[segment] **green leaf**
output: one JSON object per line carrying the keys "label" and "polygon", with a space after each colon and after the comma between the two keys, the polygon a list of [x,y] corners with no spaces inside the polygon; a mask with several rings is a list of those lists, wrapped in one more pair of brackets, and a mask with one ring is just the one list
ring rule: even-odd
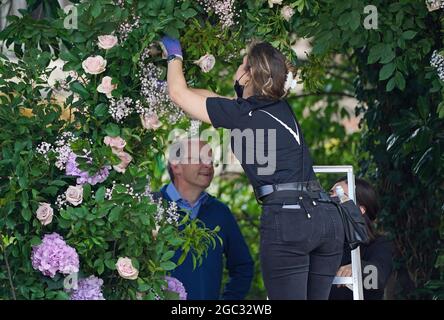
{"label": "green leaf", "polygon": [[186,19],[188,19],[195,16],[197,13],[197,11],[191,8],[188,8],[188,9],[181,11],[181,15]]}
{"label": "green leaf", "polygon": [[102,117],[108,114],[108,106],[104,103],[100,103],[102,104],[97,105],[94,110],[94,115],[98,117]]}
{"label": "green leaf", "polygon": [[443,119],[444,117],[444,102],[441,102],[438,107],[437,110],[439,118]]}
{"label": "green leaf", "polygon": [[416,31],[408,30],[410,31],[406,31],[402,33],[402,38],[404,38],[406,40],[410,40],[414,38],[416,36],[417,32]]}
{"label": "green leaf", "polygon": [[383,68],[381,68],[379,75],[379,80],[382,81],[387,79],[391,77],[394,72],[396,68],[395,64],[392,62],[383,66]]}
{"label": "green leaf", "polygon": [[161,262],[160,265],[161,268],[166,271],[170,271],[176,268],[176,264],[174,262],[170,261],[165,261],[167,262]]}
{"label": "green leaf", "polygon": [[388,82],[386,86],[386,91],[389,92],[393,90],[395,86],[395,80],[393,76]]}
{"label": "green leaf", "polygon": [[358,29],[361,23],[361,16],[359,12],[357,11],[352,11],[350,19],[350,27],[352,31],[354,31]]}
{"label": "green leaf", "polygon": [[397,71],[395,75],[395,81],[396,85],[400,90],[404,90],[406,85],[406,82],[404,77],[402,73],[398,71]]}
{"label": "green leaf", "polygon": [[111,123],[110,124],[109,123],[105,129],[105,133],[109,136],[114,137],[116,137],[120,135],[120,127],[118,125]]}
{"label": "green leaf", "polygon": [[89,97],[89,93],[88,91],[80,82],[76,81],[70,84],[70,88],[73,92],[78,93],[81,97],[85,99]]}
{"label": "green leaf", "polygon": [[175,252],[173,251],[168,251],[164,253],[161,258],[161,261],[167,261],[169,260],[174,256]]}
{"label": "green leaf", "polygon": [[24,219],[24,220],[29,222],[31,220],[32,214],[30,209],[28,208],[24,208],[26,209],[22,209],[21,214]]}
{"label": "green leaf", "polygon": [[112,259],[106,259],[104,262],[105,266],[109,269],[112,270],[116,270],[116,261],[115,261]]}
{"label": "green leaf", "polygon": [[104,200],[105,195],[105,191],[106,191],[104,186],[101,187],[97,190],[95,194],[95,198],[97,202],[103,202]]}
{"label": "green leaf", "polygon": [[99,1],[94,1],[92,6],[91,15],[95,18],[96,18],[100,15],[102,8],[102,7]]}
{"label": "green leaf", "polygon": [[116,206],[111,210],[109,215],[108,218],[111,223],[115,221],[119,220],[120,214],[121,213],[123,208],[121,207]]}

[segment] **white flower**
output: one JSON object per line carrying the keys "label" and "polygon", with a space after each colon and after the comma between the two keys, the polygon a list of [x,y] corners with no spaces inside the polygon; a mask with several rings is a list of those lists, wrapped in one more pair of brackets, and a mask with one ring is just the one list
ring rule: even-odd
{"label": "white flower", "polygon": [[98,46],[103,49],[107,50],[113,48],[118,42],[118,38],[112,35],[104,35],[98,37]]}
{"label": "white flower", "polygon": [[36,212],[37,219],[41,222],[42,225],[47,225],[51,223],[53,218],[53,210],[50,205],[49,203],[40,203],[40,205]]}
{"label": "white flower", "polygon": [[157,240],[157,238],[160,228],[160,226],[156,224],[156,225],[155,229],[152,229],[152,235],[154,240]]}
{"label": "white flower", "polygon": [[89,57],[85,60],[82,62],[82,66],[85,72],[94,75],[102,73],[106,70],[107,60],[105,60],[102,56],[98,55],[99,56],[93,56]]}
{"label": "white flower", "polygon": [[117,262],[116,265],[117,270],[120,276],[125,279],[134,280],[138,278],[138,274],[139,272],[132,264],[132,260],[127,257],[120,257]]}
{"label": "white flower", "polygon": [[288,72],[286,81],[284,85],[284,90],[287,91],[291,89],[295,89],[297,84],[297,81],[295,77],[293,77],[293,73],[291,71],[289,72]]}
{"label": "white flower", "polygon": [[282,4],[282,0],[268,0],[269,7],[272,8],[274,4],[280,5]]}
{"label": "white flower", "polygon": [[109,98],[112,98],[112,91],[117,88],[117,85],[116,84],[112,84],[112,78],[108,76],[105,76],[102,80],[101,84],[97,87],[97,91],[104,94]]}
{"label": "white flower", "polygon": [[281,9],[281,15],[286,21],[290,21],[290,20],[294,14],[294,9],[287,5]]}
{"label": "white flower", "polygon": [[76,206],[82,203],[83,199],[83,186],[79,185],[75,186],[69,186],[65,193],[66,197],[66,201],[70,203],[74,206]]}
{"label": "white flower", "polygon": [[204,73],[206,73],[213,69],[214,66],[216,61],[214,56],[208,53],[206,55],[202,56],[199,60],[195,61],[194,60],[194,64],[197,64],[201,69]]}

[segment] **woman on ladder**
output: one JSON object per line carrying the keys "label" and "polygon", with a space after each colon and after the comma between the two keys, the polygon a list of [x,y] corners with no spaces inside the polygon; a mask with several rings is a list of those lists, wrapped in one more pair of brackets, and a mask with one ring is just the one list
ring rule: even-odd
{"label": "woman on ladder", "polygon": [[[194,118],[213,125],[216,128],[238,129],[238,133],[250,130],[255,137],[253,145],[246,139],[242,139],[242,150],[236,150],[232,141],[233,150],[255,191],[255,195],[262,207],[260,230],[260,259],[265,286],[270,299],[328,299],[333,279],[340,264],[343,251],[344,231],[339,213],[333,204],[324,202],[326,196],[316,179],[312,166],[312,161],[300,127],[285,97],[294,82],[292,68],[283,54],[268,43],[260,42],[252,44],[237,71],[234,88],[237,94],[237,99],[220,96],[208,90],[189,88],[183,75],[182,52],[179,41],[165,36],[162,41],[167,52],[168,68],[167,78],[170,98],[177,105]],[[258,148],[271,159],[275,160],[274,166],[266,165],[255,157],[253,161],[248,161],[249,156],[257,154]]]}

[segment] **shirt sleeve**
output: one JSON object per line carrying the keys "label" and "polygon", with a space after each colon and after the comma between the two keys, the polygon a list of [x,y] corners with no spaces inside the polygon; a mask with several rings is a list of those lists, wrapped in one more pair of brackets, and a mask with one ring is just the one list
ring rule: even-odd
{"label": "shirt sleeve", "polygon": [[208,114],[212,124],[216,128],[221,128],[231,129],[240,128],[240,124],[247,111],[247,108],[241,104],[238,100],[218,97],[208,97],[206,101],[206,106]]}

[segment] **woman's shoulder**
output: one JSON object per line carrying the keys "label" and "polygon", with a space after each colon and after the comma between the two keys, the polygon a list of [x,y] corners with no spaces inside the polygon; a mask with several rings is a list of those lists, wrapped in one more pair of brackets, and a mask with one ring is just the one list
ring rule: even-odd
{"label": "woman's shoulder", "polygon": [[372,242],[367,245],[367,249],[370,250],[388,250],[393,251],[394,249],[394,242],[390,238],[388,235],[378,235]]}

